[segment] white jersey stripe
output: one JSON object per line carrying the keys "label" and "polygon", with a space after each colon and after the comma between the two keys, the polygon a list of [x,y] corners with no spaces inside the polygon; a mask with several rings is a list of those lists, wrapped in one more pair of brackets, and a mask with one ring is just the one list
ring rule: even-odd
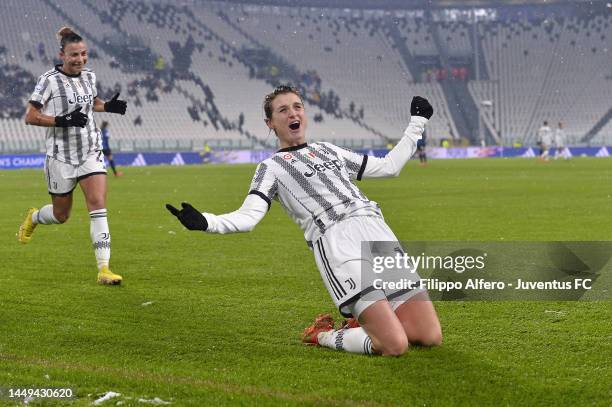
{"label": "white jersey stripe", "polygon": [[[70,150],[69,139],[69,133],[68,128],[53,128],[60,132],[61,138],[61,142],[63,149],[62,155],[60,154],[58,145],[53,146],[54,152],[54,158],[59,159],[60,155],[65,159],[59,161],[64,161],[69,164],[71,164]],[[61,76],[55,76],[58,92],[60,96],[61,111],[58,115],[62,115],[68,113],[68,107],[69,109],[68,101],[66,93]],[[57,143],[57,140],[54,141]]]}
{"label": "white jersey stripe", "polygon": [[[102,147],[100,143],[99,136],[93,113],[93,101],[89,108],[87,111],[88,116],[92,119],[88,121],[87,127],[88,129],[88,151],[97,150],[101,150]],[[97,96],[97,92],[95,88],[95,81],[91,72],[87,72],[86,75],[89,85],[92,89],[94,98]],[[84,89],[86,89],[85,84],[82,78],[81,79]],[[93,135],[96,134],[96,139],[94,144]]]}
{"label": "white jersey stripe", "polygon": [[[79,127],[74,127],[75,138],[76,142],[76,158],[79,163],[83,161],[83,150],[82,133],[82,129]],[[71,89],[75,95],[79,93],[74,82],[70,81],[69,85]],[[87,114],[87,107],[81,109],[81,112]]]}

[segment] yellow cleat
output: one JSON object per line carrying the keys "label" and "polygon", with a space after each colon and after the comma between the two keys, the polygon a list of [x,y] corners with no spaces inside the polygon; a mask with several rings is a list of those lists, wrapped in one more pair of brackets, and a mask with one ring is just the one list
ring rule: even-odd
{"label": "yellow cleat", "polygon": [[37,208],[29,208],[27,212],[26,216],[24,220],[20,226],[18,234],[18,238],[19,242],[25,244],[31,241],[33,232],[37,224],[33,223],[32,218],[33,213],[37,211]]}
{"label": "yellow cleat", "polygon": [[122,280],[121,276],[113,273],[107,266],[103,266],[98,273],[97,280],[98,283],[104,285],[117,285],[121,284]]}

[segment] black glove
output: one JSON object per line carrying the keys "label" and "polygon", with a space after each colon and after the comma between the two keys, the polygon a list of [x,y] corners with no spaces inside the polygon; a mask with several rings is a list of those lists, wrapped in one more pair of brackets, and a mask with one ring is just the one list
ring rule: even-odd
{"label": "black glove", "polygon": [[166,204],[166,208],[175,216],[179,219],[179,220],[187,229],[192,230],[198,230],[205,231],[208,227],[208,223],[205,217],[196,209],[188,203],[184,202],[181,205],[183,209],[181,210],[178,209],[169,204]]}
{"label": "black glove", "polygon": [[55,127],[80,127],[82,128],[86,126],[88,120],[88,116],[81,112],[81,105],[74,110],[74,111],[63,116],[55,116]]}
{"label": "black glove", "polygon": [[421,116],[427,118],[425,119],[430,119],[433,114],[433,108],[430,104],[427,99],[419,96],[414,96],[411,105],[410,112],[412,116]]}
{"label": "black glove", "polygon": [[112,99],[104,104],[104,111],[106,112],[113,113],[117,113],[123,115],[126,113],[127,106],[127,102],[123,100],[118,100],[120,93],[117,93]]}

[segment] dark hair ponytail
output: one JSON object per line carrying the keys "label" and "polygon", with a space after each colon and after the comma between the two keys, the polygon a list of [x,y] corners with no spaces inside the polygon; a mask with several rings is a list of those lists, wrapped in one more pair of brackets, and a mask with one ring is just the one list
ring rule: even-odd
{"label": "dark hair ponytail", "polygon": [[58,31],[57,35],[60,42],[60,49],[63,51],[66,44],[71,43],[77,43],[83,41],[83,39],[81,36],[74,32],[72,28],[65,26]]}

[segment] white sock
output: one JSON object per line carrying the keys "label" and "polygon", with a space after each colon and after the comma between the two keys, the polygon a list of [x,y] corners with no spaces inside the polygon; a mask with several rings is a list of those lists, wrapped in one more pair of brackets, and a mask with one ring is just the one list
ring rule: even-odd
{"label": "white sock", "polygon": [[111,240],[107,219],[107,213],[106,209],[99,209],[90,212],[90,234],[95,254],[97,265],[99,269],[103,266],[108,266],[110,258]]}
{"label": "white sock", "polygon": [[53,206],[50,204],[44,206],[39,210],[32,214],[32,220],[34,224],[58,224],[60,223],[55,217],[53,213]]}
{"label": "white sock", "polygon": [[342,350],[353,353],[372,354],[372,341],[362,327],[357,328],[343,329],[332,331],[322,332],[318,334],[318,341],[319,345],[338,350]]}

